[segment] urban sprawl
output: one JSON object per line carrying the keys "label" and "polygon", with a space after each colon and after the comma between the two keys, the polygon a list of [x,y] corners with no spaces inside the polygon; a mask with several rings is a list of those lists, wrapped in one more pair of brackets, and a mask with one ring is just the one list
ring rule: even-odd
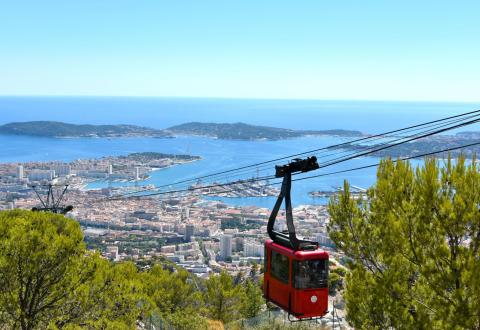
{"label": "urban sprawl", "polygon": [[[158,258],[168,259],[200,277],[205,277],[224,270],[232,274],[249,271],[253,265],[262,263],[264,255],[263,243],[267,237],[266,228],[270,209],[254,206],[234,207],[204,196],[236,197],[259,196],[275,196],[279,189],[266,187],[260,182],[240,182],[225,189],[221,188],[202,189],[202,183],[193,184],[194,190],[169,195],[143,196],[139,198],[114,198],[130,190],[110,186],[99,189],[86,189],[87,185],[95,180],[112,181],[131,181],[140,182],[148,177],[152,171],[200,159],[185,155],[180,158],[158,154],[148,153],[118,157],[106,157],[99,159],[76,160],[69,163],[55,162],[0,163],[0,209],[29,208],[39,206],[40,202],[32,186],[36,186],[42,196],[41,186],[52,184],[58,186],[58,191],[63,190],[63,185],[68,184],[70,188],[63,203],[74,205],[74,210],[66,215],[77,220],[83,229],[87,246],[100,252],[105,257],[114,261],[127,260],[146,260]],[[328,237],[326,230],[329,219],[326,207],[319,205],[302,205],[294,208],[293,213],[299,235],[318,242],[331,253],[333,259],[341,259],[342,255],[332,249],[332,243]],[[286,230],[285,213],[279,212],[276,230]],[[148,186],[138,186],[130,189],[153,189]]]}

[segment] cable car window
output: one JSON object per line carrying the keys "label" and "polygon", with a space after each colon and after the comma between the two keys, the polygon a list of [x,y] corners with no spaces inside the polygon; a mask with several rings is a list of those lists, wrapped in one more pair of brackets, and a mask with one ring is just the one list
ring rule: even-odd
{"label": "cable car window", "polygon": [[270,271],[272,276],[277,279],[287,284],[288,284],[289,280],[289,259],[288,257],[277,252],[272,250],[271,252]]}
{"label": "cable car window", "polygon": [[321,288],[327,287],[328,281],[328,260],[319,259],[321,260],[316,260],[294,261],[294,287],[298,289]]}

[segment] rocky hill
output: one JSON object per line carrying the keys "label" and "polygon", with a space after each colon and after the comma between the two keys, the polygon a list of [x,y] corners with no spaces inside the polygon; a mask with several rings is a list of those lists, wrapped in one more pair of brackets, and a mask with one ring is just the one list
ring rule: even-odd
{"label": "rocky hill", "polygon": [[351,137],[362,136],[362,132],[337,129],[335,130],[297,130],[251,125],[243,123],[209,123],[191,122],[167,128],[167,131],[176,134],[207,136],[220,139],[233,140],[277,140],[300,137],[308,135],[331,135]]}
{"label": "rocky hill", "polygon": [[46,137],[113,137],[136,136],[169,137],[172,135],[164,131],[150,128],[132,125],[79,125],[53,121],[31,121],[29,122],[15,122],[6,124],[0,127],[0,134],[19,135],[26,135]]}

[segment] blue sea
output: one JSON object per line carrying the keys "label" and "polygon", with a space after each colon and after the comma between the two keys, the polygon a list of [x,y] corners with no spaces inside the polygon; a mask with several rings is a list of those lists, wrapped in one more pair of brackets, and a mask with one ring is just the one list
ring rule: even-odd
{"label": "blue sea", "polygon": [[[281,100],[245,100],[223,99],[95,97],[0,97],[0,124],[19,121],[52,120],[81,124],[132,124],[158,128],[165,128],[190,121],[213,122],[243,122],[252,124],[297,129],[346,129],[357,130],[367,133],[377,133],[478,109],[480,104],[464,103],[390,102],[349,101]],[[134,152],[150,151],[201,156],[203,160],[154,172],[151,178],[139,184],[165,185],[177,181],[302,152],[346,141],[343,137],[306,137],[277,141],[229,141],[193,136],[183,136],[172,139],[134,138],[82,138],[66,139],[0,135],[0,162],[16,162],[53,160],[66,161],[83,158],[95,158],[112,155],[123,155]],[[342,185],[345,179],[353,185],[366,188],[375,182],[375,168],[334,175],[293,183],[293,204],[324,204],[326,199],[311,198],[307,192],[317,190],[331,190]],[[315,174],[327,173],[379,162],[375,157],[365,157],[319,170]],[[223,200],[232,205],[247,205],[272,206],[275,198],[236,198]],[[256,175],[256,168],[240,176],[219,177],[219,182]],[[259,168],[260,176],[273,174],[273,163],[271,167]],[[89,186],[95,188],[107,186],[108,182],[97,182]],[[480,130],[477,125],[462,130]],[[113,185],[127,185],[132,183],[113,183]]]}

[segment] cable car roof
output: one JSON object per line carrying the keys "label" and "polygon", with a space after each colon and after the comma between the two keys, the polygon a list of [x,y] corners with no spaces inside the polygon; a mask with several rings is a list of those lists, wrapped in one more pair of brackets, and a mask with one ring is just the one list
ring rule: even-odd
{"label": "cable car roof", "polygon": [[310,250],[300,250],[296,251],[275,243],[271,240],[267,240],[265,244],[266,247],[276,251],[282,254],[292,258],[296,260],[302,260],[323,259],[328,259],[328,252],[322,249]]}

